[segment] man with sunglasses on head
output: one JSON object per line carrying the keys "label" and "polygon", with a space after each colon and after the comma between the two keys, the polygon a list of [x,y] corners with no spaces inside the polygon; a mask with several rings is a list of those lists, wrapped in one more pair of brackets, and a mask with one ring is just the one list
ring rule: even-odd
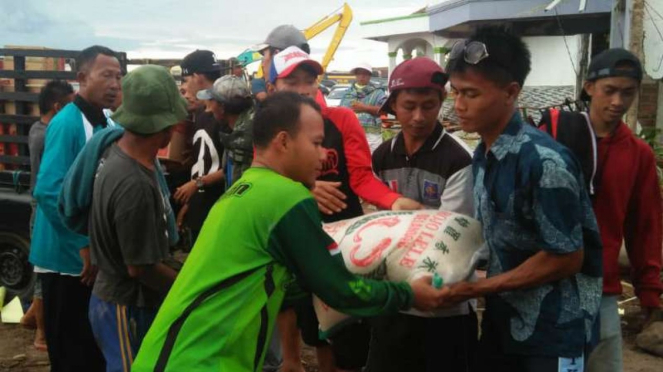
{"label": "man with sunglasses on head", "polygon": [[468,39],[460,42],[451,50],[447,70],[456,99],[455,106],[463,131],[480,133],[482,140],[475,152],[473,161],[475,217],[482,223],[489,255],[487,278],[473,282],[460,282],[446,287],[447,304],[452,304],[484,295],[486,302],[478,357],[480,371],[524,371],[531,372],[584,371],[588,343],[595,335],[594,325],[599,308],[602,278],[601,243],[597,225],[585,187],[580,166],[570,151],[539,130],[527,125],[516,110],[517,100],[530,69],[530,53],[522,40],[500,28],[480,28]]}
{"label": "man with sunglasses on head", "polygon": [[589,358],[588,365],[590,371],[617,372],[623,371],[621,325],[617,302],[622,291],[618,258],[624,241],[632,269],[633,284],[648,323],[652,316],[660,307],[660,296],[663,289],[659,275],[661,271],[662,220],[661,196],[653,151],[645,142],[635,137],[622,118],[634,101],[643,76],[642,66],[637,57],[627,50],[616,48],[602,52],[592,59],[584,87],[584,94],[590,98],[589,113],[581,113],[551,110],[543,115],[541,128],[574,152],[582,165],[600,229],[603,246],[604,283],[600,314],[600,342]]}

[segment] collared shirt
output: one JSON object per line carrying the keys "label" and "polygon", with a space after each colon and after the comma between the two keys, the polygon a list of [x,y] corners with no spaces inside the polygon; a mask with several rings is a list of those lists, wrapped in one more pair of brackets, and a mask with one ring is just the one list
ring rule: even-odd
{"label": "collared shirt", "polygon": [[[387,98],[383,89],[377,88],[370,84],[359,89],[356,84],[353,84],[346,92],[339,106],[351,108],[353,102],[357,101],[370,106],[380,106],[385,102]],[[362,126],[367,133],[375,133],[379,134],[381,131],[381,119],[368,113],[357,113],[357,116]]]}
{"label": "collared shirt", "polygon": [[439,122],[434,130],[422,146],[411,157],[407,154],[402,132],[395,137],[381,145],[373,154],[373,170],[383,182],[394,191],[423,204],[429,208],[446,210],[473,216],[472,181],[472,151],[459,139],[447,133]]}
{"label": "collared shirt", "polygon": [[488,278],[514,269],[541,251],[553,254],[566,254],[584,249],[584,261],[580,272],[568,278],[531,288],[500,293],[486,297],[486,312],[484,316],[483,332],[501,341],[495,347],[507,354],[533,355],[557,357],[579,357],[586,343],[591,340],[592,328],[600,305],[602,273],[602,252],[599,232],[578,162],[567,149],[539,130],[524,124],[520,115],[516,113],[502,133],[488,151],[482,142],[475,151],[473,166],[475,181],[474,192],[476,216],[483,224],[484,236],[490,252]]}
{"label": "collared shirt", "polygon": [[[395,137],[379,146],[373,154],[373,169],[377,176],[392,190],[416,201],[431,209],[440,209],[473,216],[472,169],[472,153],[468,146],[456,137],[446,133],[441,124],[437,123],[432,133],[418,150],[410,156],[407,153],[402,132]],[[434,312],[434,317],[448,317],[468,314],[470,306],[476,309],[476,300],[470,300],[449,308],[439,309]],[[423,313],[414,312],[421,316],[430,316]]]}
{"label": "collared shirt", "polygon": [[103,109],[94,106],[87,101],[79,95],[75,95],[74,104],[79,108],[87,120],[94,126],[102,126],[104,129],[108,124],[108,118],[104,113]]}

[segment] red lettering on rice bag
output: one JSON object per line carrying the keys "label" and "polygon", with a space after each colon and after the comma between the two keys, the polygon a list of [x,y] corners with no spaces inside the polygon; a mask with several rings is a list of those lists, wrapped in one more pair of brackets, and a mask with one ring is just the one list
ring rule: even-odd
{"label": "red lettering on rice bag", "polygon": [[441,227],[450,216],[452,216],[452,213],[444,211],[440,211],[442,212],[437,213],[431,217],[425,227],[426,229],[436,231]]}
{"label": "red lettering on rice bag", "polygon": [[449,217],[453,215],[454,215],[454,213],[447,211],[439,211],[439,212],[435,214],[434,218],[440,218],[441,221],[445,220]]}
{"label": "red lettering on rice bag", "polygon": [[417,215],[413,220],[410,226],[401,240],[397,244],[397,249],[408,248],[411,244],[414,238],[419,232],[419,231],[424,224],[430,216],[423,214],[421,215]]}
{"label": "red lettering on rice bag", "polygon": [[350,251],[350,261],[355,265],[359,267],[366,267],[372,264],[376,260],[382,256],[382,252],[391,245],[392,239],[388,238],[385,238],[378,243],[365,258],[357,258],[357,254],[362,244],[355,245]]}
{"label": "red lettering on rice bag", "polygon": [[345,229],[349,222],[348,220],[342,220],[344,221],[340,221],[328,224],[323,224],[323,230],[329,235],[333,235],[340,231],[340,230]]}
{"label": "red lettering on rice bag", "polygon": [[368,223],[359,229],[354,236],[353,241],[358,244],[350,250],[350,261],[355,265],[359,267],[366,267],[372,264],[377,259],[381,257],[383,251],[391,245],[392,239],[390,238],[384,238],[374,247],[366,257],[360,258],[356,256],[361,246],[362,239],[361,234],[367,229],[374,226],[383,226],[390,228],[395,226],[400,223],[400,219],[394,216],[375,220]]}
{"label": "red lettering on rice bag", "polygon": [[399,263],[399,265],[407,267],[412,267],[419,257],[424,251],[428,249],[431,241],[434,236],[429,233],[424,231],[412,242],[411,246],[407,252],[403,257]]}
{"label": "red lettering on rice bag", "polygon": [[404,267],[413,268],[416,263],[416,259],[412,259],[406,256],[404,256],[398,264]]}

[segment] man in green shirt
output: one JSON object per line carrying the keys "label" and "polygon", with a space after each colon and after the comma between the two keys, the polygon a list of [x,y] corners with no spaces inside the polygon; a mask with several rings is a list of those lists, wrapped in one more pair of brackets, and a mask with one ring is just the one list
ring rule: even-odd
{"label": "man in green shirt", "polygon": [[330,306],[349,314],[363,317],[398,312],[412,307],[426,311],[440,306],[440,291],[430,286],[430,278],[421,278],[409,284],[367,280],[351,274],[346,268],[335,242],[323,231],[317,204],[309,191],[320,172],[326,155],[321,145],[324,138],[323,120],[318,106],[312,99],[284,91],[266,99],[254,118],[254,141],[256,153],[253,165],[214,206],[189,257],[160,310],[144,341],[132,368],[133,372],[154,371],[260,371],[266,348],[288,284],[294,280],[317,295]]}

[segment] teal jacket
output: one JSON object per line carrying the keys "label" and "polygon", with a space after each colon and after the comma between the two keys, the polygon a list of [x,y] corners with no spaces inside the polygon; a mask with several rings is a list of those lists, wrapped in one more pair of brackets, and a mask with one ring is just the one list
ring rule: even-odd
{"label": "teal jacket", "polygon": [[[79,255],[79,250],[89,245],[88,237],[69,230],[64,224],[58,212],[58,200],[64,178],[80,151],[95,132],[101,130],[103,126],[92,126],[75,103],[70,103],[61,110],[52,120],[48,126],[45,137],[44,152],[33,195],[37,202],[37,208],[33,233],[31,241],[30,262],[38,267],[55,272],[74,275],[79,275],[82,270],[82,261]],[[109,126],[115,125],[109,121]]]}

